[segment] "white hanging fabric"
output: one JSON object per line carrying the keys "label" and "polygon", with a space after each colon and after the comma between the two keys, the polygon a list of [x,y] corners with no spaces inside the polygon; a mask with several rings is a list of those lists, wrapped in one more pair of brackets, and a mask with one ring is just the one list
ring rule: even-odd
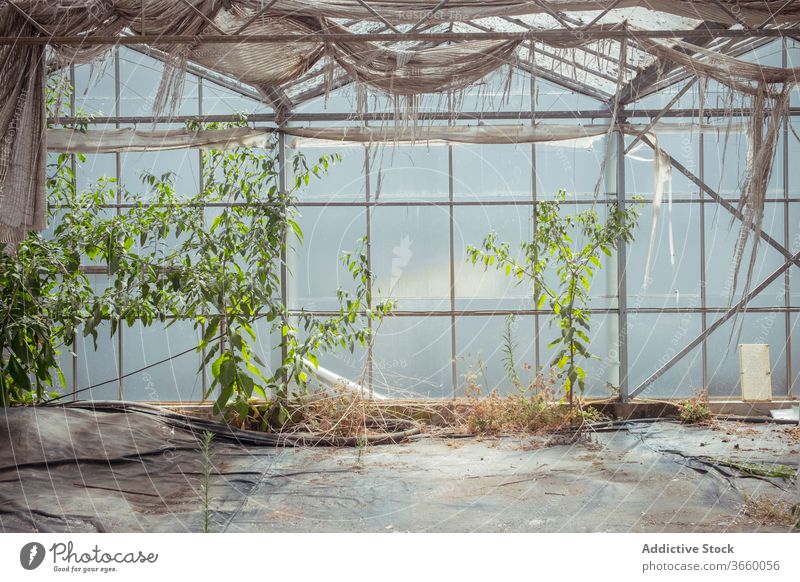
{"label": "white hanging fabric", "polygon": [[675,257],[672,212],[673,199],[672,184],[672,169],[670,160],[667,154],[661,150],[656,136],[652,134],[646,135],[654,145],[654,156],[652,160],[635,156],[628,154],[629,158],[640,161],[652,161],[654,165],[654,195],[652,205],[652,221],[642,285],[642,289],[647,289],[649,281],[655,243],[657,236],[657,231],[665,189],[667,193],[667,214],[670,263],[673,268],[675,264]]}

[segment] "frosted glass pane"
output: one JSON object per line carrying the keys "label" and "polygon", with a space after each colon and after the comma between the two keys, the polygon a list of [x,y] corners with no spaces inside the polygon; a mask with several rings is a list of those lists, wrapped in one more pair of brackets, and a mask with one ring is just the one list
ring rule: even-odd
{"label": "frosted glass pane", "polygon": [[370,152],[370,174],[371,192],[373,199],[383,200],[390,199],[417,200],[447,200],[449,188],[448,166],[448,148],[442,145],[421,143],[414,146],[396,146],[389,144],[374,147]]}
{"label": "frosted glass pane", "polygon": [[[787,67],[792,68],[800,67],[800,42],[793,39],[788,39],[787,54]],[[790,99],[790,106],[796,106],[800,105],[800,87],[794,84]]]}
{"label": "frosted glass pane", "polygon": [[86,154],[84,162],[79,161],[76,156],[76,186],[79,192],[82,192],[95,187],[102,177],[116,178],[116,159],[114,154]]}
{"label": "frosted glass pane", "polygon": [[[628,324],[629,385],[632,390],[674,356],[701,333],[701,315],[695,313],[673,314],[658,314],[628,313]],[[698,393],[702,388],[703,379],[702,362],[702,345],[700,344],[661,376],[643,392],[636,396],[640,398],[686,398]]]}
{"label": "frosted glass pane", "polygon": [[458,200],[469,199],[491,200],[496,199],[507,199],[532,200],[532,150],[530,145],[491,145],[453,146],[454,199]]}
{"label": "frosted glass pane", "polygon": [[[362,384],[367,390],[369,385],[369,372],[367,368],[367,346],[356,344],[352,352],[347,348],[338,346],[327,352],[319,351],[315,352],[318,357],[320,368],[330,371],[357,384]],[[271,339],[273,348],[273,361],[278,365],[280,352],[280,339],[277,333],[273,333]],[[327,386],[317,381],[312,374],[308,387],[311,392],[323,389],[327,390]],[[304,339],[309,336],[297,317],[292,317],[292,324],[298,327],[300,339]],[[375,392],[379,395],[383,395],[388,388],[381,382],[374,384]],[[390,369],[395,365],[391,362],[387,362],[382,360],[379,364]],[[368,324],[367,319],[360,319],[359,324],[366,328]],[[320,320],[325,318],[321,315]]]}
{"label": "frosted glass pane", "polygon": [[[797,162],[800,158],[800,118],[793,117],[788,139],[786,143],[788,144],[788,158],[790,162],[788,168],[788,189],[790,197],[800,197],[800,166]],[[800,55],[797,62],[800,67]]]}
{"label": "frosted glass pane", "polygon": [[449,309],[450,282],[449,275],[450,262],[449,249],[449,214],[445,207],[376,207],[372,216],[372,251],[373,271],[377,278],[376,286],[382,297],[390,296],[398,302],[397,308],[401,310],[424,310]]}
{"label": "frosted glass pane", "polygon": [[[161,61],[129,49],[120,49],[120,111],[122,116],[148,116],[154,113],[153,105],[160,85],[164,65]],[[194,75],[186,74],[183,80],[183,87],[175,113],[182,115],[195,115],[199,113],[198,96],[198,79]]]}
{"label": "frosted glass pane", "polygon": [[534,106],[536,111],[551,111],[600,110],[604,108],[605,104],[598,100],[581,94],[572,92],[564,88],[549,82],[537,79],[535,85],[535,104]]}
{"label": "frosted glass pane", "polygon": [[[722,132],[717,136],[706,132],[704,139],[704,176],[706,184],[723,197],[738,199],[746,171],[747,149],[747,139],[745,133],[728,133]],[[722,119],[714,119],[711,123],[717,123],[724,126],[728,121]]]}
{"label": "frosted glass pane", "polygon": [[[105,59],[91,64],[75,65],[75,81],[74,86],[75,108],[77,113],[90,114],[97,116],[113,116],[115,112],[114,56],[110,52]],[[61,115],[67,115],[69,111],[62,111]]]}
{"label": "frosted glass pane", "polygon": [[394,317],[384,320],[376,338],[374,346],[375,368],[375,390],[388,388],[393,396],[449,398],[453,395],[451,376],[451,341],[449,317]]}
{"label": "frosted glass pane", "polygon": [[519,246],[520,242],[530,240],[531,234],[531,206],[491,206],[473,207],[455,207],[454,212],[454,256],[456,309],[531,309],[535,308],[531,288],[524,283],[516,285],[517,280],[492,267],[486,269],[481,265],[473,265],[468,261],[466,250],[468,244],[480,248],[485,237],[494,230],[498,235],[498,242],[508,242],[517,260],[523,260]]}
{"label": "frosted glass pane", "polygon": [[[647,199],[652,199],[654,195],[654,177],[655,173],[654,150],[649,146],[640,141],[626,158],[625,163],[625,181],[626,191],[629,197],[637,196]],[[658,146],[665,152],[681,164],[692,174],[699,177],[699,138],[696,133],[688,131],[682,131],[678,133],[661,133],[657,134]],[[698,191],[698,187],[676,168],[672,168],[671,175],[672,192],[675,198],[685,198]],[[668,199],[668,185],[664,192],[664,199]],[[632,143],[632,138],[626,138],[626,145]]]}
{"label": "frosted glass pane", "polygon": [[272,111],[271,107],[267,104],[216,84],[211,81],[203,80],[203,101],[202,106],[204,115],[218,115],[264,113],[269,113]]}
{"label": "frosted glass pane", "polygon": [[643,286],[653,219],[652,204],[641,205],[639,224],[634,242],[628,246],[627,267],[628,305],[643,307],[700,307],[701,302],[700,271],[700,204],[673,204],[672,225],[675,252],[674,265],[670,261],[669,230],[666,204],[661,209],[651,259],[648,286]]}
{"label": "frosted glass pane", "polygon": [[198,193],[200,188],[199,171],[199,155],[197,150],[173,150],[157,152],[133,152],[120,154],[121,172],[121,182],[131,199],[150,200],[149,186],[145,186],[142,181],[143,173],[149,173],[159,177],[168,172],[174,173],[174,187],[177,194],[184,196],[192,196]]}
{"label": "frosted glass pane", "polygon": [[[720,307],[729,305],[730,294],[735,264],[734,258],[740,223],[730,224],[730,214],[724,209],[707,204],[705,220],[707,305]],[[758,255],[754,265],[751,286],[755,286],[784,263],[784,257],[761,239],[758,246]],[[767,203],[765,207],[763,230],[780,242],[783,238],[783,204]],[[752,306],[784,306],[784,287],[783,278],[779,277],[748,304]],[[744,252],[736,298],[741,298],[741,291],[751,253],[753,239],[752,235]]]}
{"label": "frosted glass pane", "polygon": [[[118,377],[118,361],[117,338],[110,335],[110,323],[101,323],[97,329],[98,333],[97,350],[95,350],[91,334],[83,338],[83,332],[80,328],[77,333],[78,363],[78,389],[83,390],[76,396],[81,400],[120,400]],[[83,389],[101,383],[104,385],[88,390]]]}
{"label": "frosted glass pane", "polygon": [[537,195],[539,199],[551,199],[558,190],[565,189],[570,195],[594,198],[595,187],[600,179],[598,192],[601,196],[607,191],[601,175],[601,167],[604,155],[604,141],[601,139],[595,142],[595,148],[588,150],[583,147],[577,147],[569,145],[538,144],[536,151],[536,180]]}
{"label": "frosted glass pane", "polygon": [[[202,400],[202,383],[199,371],[200,357],[197,352],[192,351],[174,359],[154,366],[125,378],[124,383],[124,395],[126,400],[171,401]],[[124,365],[125,373],[130,373],[195,347],[200,339],[200,334],[194,330],[192,322],[176,322],[168,327],[160,322],[156,322],[147,327],[137,323],[130,328],[125,327],[123,331],[123,344],[125,352]]]}
{"label": "frosted glass pane", "polygon": [[[649,109],[662,110],[673,99],[676,94],[684,88],[686,82],[691,80],[687,80],[635,101],[635,110]],[[698,91],[697,84],[696,84],[679,98],[672,107],[674,109],[689,109],[698,107]]]}
{"label": "frosted glass pane", "polygon": [[[320,208],[312,207],[300,208],[300,216],[296,219],[304,235],[302,244],[292,237],[292,249],[288,258],[290,274],[288,290],[290,308],[311,310],[316,309],[338,309],[338,302],[336,292],[339,287],[351,291],[355,289],[355,284],[351,275],[340,260],[343,253],[356,251],[359,245],[358,240],[365,235],[366,229],[365,211],[361,208],[333,207]],[[378,260],[373,249],[373,261]]]}
{"label": "frosted glass pane", "polygon": [[[739,379],[739,361],[737,347],[738,343],[765,343],[769,345],[772,374],[772,391],[774,396],[785,395],[787,387],[786,366],[786,338],[784,316],[779,313],[748,313],[737,316],[736,320],[728,321],[708,338],[708,361],[709,395],[719,397],[741,398],[741,391]],[[707,323],[711,324],[715,318],[711,315]]]}
{"label": "frosted glass pane", "polygon": [[[308,185],[303,185],[297,195],[300,201],[312,201],[361,202],[365,201],[366,182],[365,177],[365,151],[362,146],[355,147],[303,148],[296,150],[287,150],[287,159],[291,160],[297,152],[301,152],[305,157],[307,164],[313,167],[323,155],[331,156],[335,154],[341,154],[342,160],[331,164],[328,171],[317,178],[312,175]],[[290,186],[295,187],[293,182]]]}
{"label": "frosted glass pane", "polygon": [[782,67],[782,46],[783,42],[779,40],[770,43],[755,49],[736,58],[744,61],[758,64],[762,66]]}
{"label": "frosted glass pane", "polygon": [[[473,316],[456,317],[458,396],[466,396],[465,390],[469,384],[480,386],[480,395],[486,395],[493,391],[503,395],[513,394],[517,391],[508,375],[506,364],[507,358],[504,348],[503,336],[507,325],[506,316],[483,317]],[[514,350],[515,369],[524,387],[529,385],[535,377],[535,318],[531,316],[517,316],[512,325],[512,335],[516,346]]]}

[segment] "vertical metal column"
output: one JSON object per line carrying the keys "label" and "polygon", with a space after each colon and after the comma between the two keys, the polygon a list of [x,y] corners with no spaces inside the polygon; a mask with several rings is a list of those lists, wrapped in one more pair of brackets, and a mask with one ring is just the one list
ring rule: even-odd
{"label": "vertical metal column", "polygon": [[[364,160],[365,177],[365,230],[367,261],[367,268],[372,275],[371,234],[371,210],[370,203],[371,199],[370,162],[370,150],[368,145],[364,145],[365,162]],[[374,356],[373,347],[375,338],[372,337],[372,320],[368,318],[367,323],[370,334],[370,340],[367,345],[367,350],[365,366],[366,366],[366,380],[370,398],[374,396],[373,375],[373,360]],[[372,279],[370,275],[367,284],[370,300],[367,307],[372,310]]]}
{"label": "vertical metal column", "polygon": [[[287,230],[284,225],[283,234],[283,238],[280,259],[280,285],[281,301],[285,309],[288,309],[287,288],[287,255],[286,251],[287,241]],[[278,144],[279,182],[278,186],[282,196],[286,191],[286,168],[285,145],[285,133],[279,129],[277,132]],[[281,342],[281,366],[285,361],[288,355],[288,351],[284,342]],[[284,320],[284,324],[288,324],[288,320]]]}
{"label": "vertical metal column", "polygon": [[456,319],[454,314],[455,308],[455,288],[454,245],[454,187],[453,154],[452,146],[448,144],[448,211],[449,233],[449,282],[450,286],[449,293],[450,307],[451,363],[451,377],[453,398],[455,399],[457,395],[458,382],[457,377],[457,362]]}
{"label": "vertical metal column", "polygon": [[[537,200],[537,166],[536,161],[537,147],[535,143],[531,143],[531,175],[532,183],[531,193],[532,199],[531,222],[531,239],[533,239],[537,226],[536,216]],[[540,343],[540,317],[537,312],[534,316],[534,355],[535,371],[538,373],[542,365],[541,360]],[[530,99],[531,125],[535,124],[536,105],[535,93],[536,89],[535,64],[535,56],[532,56],[533,67],[530,82]],[[531,51],[533,52],[535,44],[531,43]]]}
{"label": "vertical metal column", "polygon": [[[72,341],[72,386],[73,392],[78,389],[78,351],[77,332],[74,331]],[[70,82],[70,86],[72,89],[70,93],[70,114],[74,117],[76,112],[74,88],[75,86],[75,71],[74,64],[70,64],[69,68]],[[76,171],[75,154],[71,154],[71,167],[74,178],[77,182]],[[77,394],[73,393],[72,397],[73,401],[78,399]]]}
{"label": "vertical metal column", "polygon": [[[791,315],[790,311],[791,283],[791,275],[792,269],[786,269],[784,281],[784,304],[786,308],[785,321],[786,342],[785,347],[787,398],[792,396],[792,369]],[[789,172],[788,168],[789,162],[788,150],[790,117],[788,113],[789,102],[787,108],[783,126],[783,186],[784,208],[784,246],[790,250],[789,211]],[[788,68],[788,48],[787,39],[785,36],[782,40],[782,68]]]}
{"label": "vertical metal column", "polygon": [[[204,364],[207,353],[206,348],[203,347],[200,354],[201,385],[202,395],[202,400],[205,401],[208,388],[208,377],[206,367]],[[203,174],[204,154],[204,149],[198,149],[198,163],[199,177],[198,184],[200,193],[204,192],[204,178]],[[198,76],[198,115],[201,119],[203,115],[203,78]],[[204,321],[201,325],[201,337],[205,337],[206,325]],[[201,210],[205,220],[205,205]]]}
{"label": "vertical metal column", "polygon": [[[705,211],[706,201],[703,192],[699,192],[700,202],[700,226],[699,230],[700,262],[700,275],[701,313],[701,332],[705,334],[707,327],[707,318],[706,307],[707,303],[706,280],[706,254],[705,231]],[[707,340],[704,338],[701,345],[702,361],[702,385],[704,389],[708,390],[708,351]],[[704,134],[701,130],[699,138],[699,164],[700,180],[705,182],[704,169],[704,165],[705,157],[704,152],[705,146]],[[706,98],[701,93],[701,99]]]}
{"label": "vertical metal column", "polygon": [[[627,281],[626,270],[627,246],[624,241],[620,241],[617,249],[618,315],[618,339],[619,379],[620,399],[624,402],[628,400],[629,387],[628,378],[628,362],[627,339],[628,330],[627,321]],[[615,140],[616,150],[616,198],[617,208],[622,211],[626,209],[625,162],[624,152],[625,148],[624,134],[616,130],[611,138]],[[618,124],[624,121],[619,119]]]}
{"label": "vertical metal column", "polygon": [[[118,368],[118,392],[120,400],[124,400],[124,344],[123,337],[124,333],[121,319],[118,317],[117,334]],[[121,114],[120,100],[121,96],[120,85],[120,76],[119,47],[116,47],[114,51],[115,109],[115,115],[119,118]],[[121,212],[120,203],[122,203],[121,184],[121,154],[116,151],[115,155],[116,194],[115,198],[117,206],[115,211],[118,216]],[[114,127],[119,128],[120,124],[117,120]]]}

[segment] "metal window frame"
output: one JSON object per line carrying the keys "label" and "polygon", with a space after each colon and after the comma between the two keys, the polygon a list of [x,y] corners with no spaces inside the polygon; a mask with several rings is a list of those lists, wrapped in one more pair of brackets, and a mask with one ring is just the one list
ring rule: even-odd
{"label": "metal window frame", "polygon": [[[396,312],[396,317],[449,317],[451,326],[451,375],[453,397],[458,394],[457,357],[457,318],[476,316],[505,316],[511,314],[533,316],[536,325],[535,340],[536,365],[540,366],[540,317],[551,314],[549,310],[526,309],[506,310],[456,310],[455,305],[456,292],[454,283],[455,253],[453,232],[455,225],[454,208],[462,206],[521,205],[533,208],[537,203],[537,185],[536,144],[531,144],[531,163],[532,185],[530,198],[506,200],[455,200],[453,189],[454,176],[452,146],[448,155],[448,173],[449,189],[447,199],[435,200],[378,201],[371,198],[369,179],[369,157],[365,151],[365,185],[367,194],[363,201],[302,201],[297,206],[304,207],[348,206],[364,208],[367,214],[367,239],[371,247],[370,208],[381,206],[411,207],[432,205],[446,207],[449,213],[450,245],[449,251],[450,273],[450,309],[433,311],[409,310]],[[700,209],[701,307],[686,308],[648,307],[626,307],[629,291],[623,279],[620,286],[620,303],[616,309],[590,309],[589,312],[621,315],[635,313],[668,314],[687,313],[702,317],[703,385],[708,385],[708,359],[705,340],[717,323],[707,326],[707,314],[729,314],[726,308],[708,306],[706,302],[705,262],[706,250],[704,213],[708,204],[722,205],[730,210],[735,199],[725,199],[707,186],[703,180],[705,167],[702,133],[699,142],[699,159],[700,177],[693,180],[699,189],[699,196],[678,197],[673,202],[677,204],[698,204]],[[495,119],[517,119],[522,123],[532,123],[540,119],[602,119],[611,117],[611,111],[536,111],[535,98],[537,71],[533,69],[530,78],[529,109],[512,112],[466,112],[454,115],[448,111],[425,115],[421,118],[458,120]],[[204,116],[202,82],[198,100],[198,115],[163,118],[149,116],[135,117],[120,115],[120,76],[118,56],[115,71],[115,116],[92,119],[92,123],[128,124],[169,122],[174,123],[191,119],[225,121],[235,116]],[[791,348],[792,317],[800,312],[800,307],[791,306],[791,268],[781,271],[786,289],[784,306],[748,307],[748,313],[781,313],[785,316],[787,393],[791,398],[793,366]],[[800,197],[790,195],[788,164],[788,126],[784,126],[783,150],[783,198],[769,198],[767,203],[784,205],[783,244],[773,240],[772,246],[798,263],[798,256],[789,254],[789,203],[800,204]],[[391,118],[391,113],[368,113],[359,117],[345,111],[320,114],[293,114],[290,121],[383,120]],[[643,109],[620,109],[619,115],[626,118],[649,117],[680,118],[695,117],[701,112],[697,109],[667,109]],[[117,348],[119,352],[117,365],[120,396],[124,397],[123,370],[126,339],[120,332]],[[629,201],[624,185],[625,175],[624,158],[618,161],[618,189],[616,203]],[[76,338],[73,343],[72,372],[73,386],[78,387],[78,346]],[[279,162],[282,169],[287,164],[283,133],[279,131]],[[252,116],[251,122],[276,123],[278,117],[272,113]],[[374,359],[371,349],[368,359],[368,382],[371,388]],[[620,358],[620,378],[628,378],[628,362]],[[121,180],[120,155],[116,154],[115,165],[118,184]],[[705,109],[703,115],[720,117],[725,111]],[[288,273],[283,268],[281,282],[283,293],[288,282]],[[117,203],[109,206],[117,211],[128,206],[118,198]],[[790,107],[790,118],[800,115],[800,107]],[[574,204],[597,204],[594,199],[575,200]],[[638,388],[622,395],[635,398],[642,390]],[[628,332],[620,319],[620,337]],[[332,312],[310,310],[306,312],[326,315]],[[787,46],[784,38],[783,57],[785,65]],[[75,115],[74,95],[71,102],[71,115]],[[74,84],[74,66],[70,67],[70,74]],[[206,379],[203,370],[203,391],[205,395]],[[286,176],[283,171],[281,180],[285,187]],[[734,116],[747,114],[740,110]],[[87,267],[90,272],[102,272]],[[62,118],[62,124],[71,121]]]}

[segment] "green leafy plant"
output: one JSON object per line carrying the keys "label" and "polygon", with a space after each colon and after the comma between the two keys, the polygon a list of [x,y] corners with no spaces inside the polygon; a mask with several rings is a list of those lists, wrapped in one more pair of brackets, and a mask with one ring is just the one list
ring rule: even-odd
{"label": "green leafy plant", "polygon": [[703,390],[691,398],[678,402],[679,417],[682,423],[689,424],[696,424],[709,422],[714,417],[709,407],[707,392]]}
{"label": "green leafy plant", "polygon": [[513,336],[514,325],[516,319],[515,315],[511,314],[506,317],[502,340],[503,363],[506,371],[507,376],[513,385],[518,388],[521,388],[522,384],[516,368],[517,368],[514,354],[516,347],[516,343]]}
{"label": "green leafy plant", "polygon": [[[556,347],[556,353],[551,364],[561,371],[566,398],[572,406],[574,389],[585,390],[585,372],[580,364],[580,360],[593,357],[588,350],[590,339],[589,289],[593,276],[601,267],[600,256],[611,255],[622,241],[631,242],[638,219],[638,210],[634,205],[621,209],[615,206],[609,207],[608,217],[603,221],[593,207],[573,215],[561,212],[561,205],[566,199],[566,192],[560,189],[554,200],[539,202],[534,212],[535,228],[532,241],[521,242],[522,259],[515,258],[509,243],[499,241],[496,233],[490,233],[479,248],[471,245],[467,249],[468,260],[475,264],[483,264],[485,268],[494,267],[519,281],[532,284],[535,304],[538,309],[548,302],[553,315],[549,322],[558,324],[560,333],[547,347]],[[546,276],[547,269],[553,264],[558,283],[552,284]]]}
{"label": "green leafy plant", "polygon": [[[142,176],[149,199],[145,205],[142,193],[131,194],[108,178],[78,192],[71,155],[60,155],[50,168],[48,184],[54,230],[48,237],[32,232],[13,253],[0,253],[0,373],[0,405],[42,400],[48,387],[65,384],[57,363],[59,351],[67,350],[77,333],[93,337],[96,347],[99,333],[106,325],[112,337],[122,325],[191,320],[202,336],[198,349],[206,352],[203,364],[211,367],[213,382],[205,397],[215,396],[215,412],[227,414],[232,409],[246,416],[251,397],[274,398],[274,422],[280,425],[285,419],[285,403],[292,385],[304,392],[311,371],[324,351],[367,343],[372,331],[366,321],[380,319],[391,311],[391,301],[373,303],[371,292],[372,279],[364,247],[342,258],[356,283],[354,292],[338,290],[340,308],[335,316],[317,317],[302,311],[291,315],[281,296],[280,272],[290,236],[302,241],[294,207],[297,191],[314,177],[322,176],[335,158],[324,156],[312,166],[300,154],[291,159],[295,180],[292,188],[280,188],[276,143],[259,150],[247,148],[206,152],[203,158],[203,191],[187,197],[175,191],[173,173]],[[271,371],[252,347],[257,339],[255,321],[266,320],[266,332],[280,337],[281,362]],[[105,269],[108,285],[97,291],[80,265],[88,261]],[[129,207],[123,212],[109,212],[105,207],[119,196]]]}

